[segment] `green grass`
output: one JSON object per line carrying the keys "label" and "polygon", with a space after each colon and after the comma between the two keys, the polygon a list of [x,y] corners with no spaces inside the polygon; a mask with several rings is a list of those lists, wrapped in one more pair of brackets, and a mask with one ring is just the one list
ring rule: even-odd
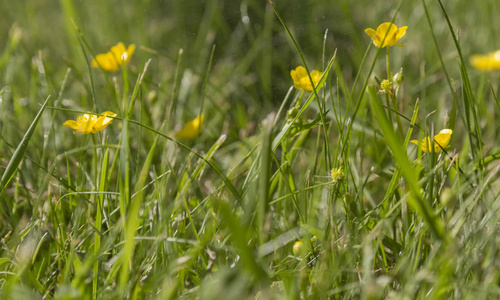
{"label": "green grass", "polygon": [[[498,117],[500,113],[498,72],[482,72],[469,66],[468,57],[498,49],[500,3],[488,0],[471,6],[468,1],[346,1],[224,1],[220,0],[152,1],[26,1],[0,1],[0,187],[0,298],[9,299],[333,299],[498,298],[500,294],[499,212],[500,208]],[[130,62],[115,72],[107,72],[91,66],[94,57],[120,42],[137,45]],[[74,134],[63,123],[85,113],[99,114],[106,111],[118,113],[108,128],[91,135]],[[409,26],[400,42],[407,47],[376,48],[363,30],[392,20],[398,27]],[[294,88],[290,71],[300,65],[324,72],[320,87],[308,93]],[[437,153],[425,153],[408,141],[436,135],[443,128],[454,129],[450,145]],[[195,140],[178,140],[174,134],[202,112],[206,119],[202,130]],[[401,71],[404,79],[381,94],[382,81]],[[299,252],[292,249],[297,240],[303,244]]]}

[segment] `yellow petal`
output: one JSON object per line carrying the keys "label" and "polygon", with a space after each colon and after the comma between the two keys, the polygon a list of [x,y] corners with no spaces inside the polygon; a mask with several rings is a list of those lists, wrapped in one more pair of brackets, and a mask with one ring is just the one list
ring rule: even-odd
{"label": "yellow petal", "polygon": [[500,50],[497,50],[499,51],[489,53],[484,55],[472,55],[470,59],[470,64],[474,67],[480,70],[484,71],[488,71],[499,70],[500,68]]}
{"label": "yellow petal", "polygon": [[176,133],[176,137],[180,139],[188,140],[192,140],[196,138],[198,134],[202,132],[204,121],[204,114],[201,114],[201,115],[192,120],[187,122],[183,128],[178,132]]}
{"label": "yellow petal", "polygon": [[86,115],[80,116],[77,119],[78,124],[79,124],[78,128],[78,132],[82,133],[83,134],[87,134],[91,132],[93,132],[93,128],[97,120],[97,117],[93,115],[89,114],[84,114]]}
{"label": "yellow petal", "polygon": [[118,70],[120,66],[111,53],[104,53],[106,54],[101,54],[97,55],[95,59],[93,60],[92,65],[95,67],[100,67],[105,70],[108,71],[114,71]]}
{"label": "yellow petal", "polygon": [[404,26],[400,28],[396,31],[395,39],[398,40],[402,38],[405,34],[408,27],[409,26]]}
{"label": "yellow petal", "polygon": [[[440,149],[447,147],[451,139],[451,136],[453,132],[451,129],[444,129],[440,131],[438,135],[434,136],[434,153],[438,153],[442,150]],[[419,145],[423,152],[430,152],[431,150],[432,149],[428,146],[431,144],[430,137],[426,137],[423,141],[413,140],[409,141],[414,144]]]}
{"label": "yellow petal", "polygon": [[470,59],[470,64],[477,69],[485,71],[490,70],[489,63],[488,59],[486,58],[482,55],[472,55]]}
{"label": "yellow petal", "polygon": [[[294,82],[294,86],[298,89],[300,90],[304,90],[308,92],[312,92],[313,90],[310,79],[305,68],[299,65],[296,69],[291,71],[291,76]],[[313,70],[310,74],[313,82],[315,86],[317,86],[323,74],[323,73],[316,70]]]}
{"label": "yellow petal", "polygon": [[300,79],[297,71],[295,70],[291,70],[291,72],[290,73],[292,78],[294,82],[296,82],[300,81]]}
{"label": "yellow petal", "polygon": [[131,57],[135,50],[135,44],[130,44],[125,53],[123,53],[121,57],[124,63],[128,63],[130,61],[130,57]]}
{"label": "yellow petal", "polygon": [[440,131],[439,134],[434,137],[435,145],[435,152],[438,152],[443,148],[447,147],[451,139],[451,136],[453,132],[451,129],[444,129]]}
{"label": "yellow petal", "polygon": [[[294,85],[297,89],[302,90],[306,90],[307,92],[307,84],[304,78],[307,77],[307,73],[304,67],[300,66],[299,65],[296,69],[291,71],[291,75],[294,82]],[[312,87],[311,90],[309,91],[312,91]]]}
{"label": "yellow petal", "polygon": [[415,140],[411,140],[410,142],[419,146],[423,152],[429,152],[429,148],[428,146],[430,142],[429,138],[428,137],[422,141]]}
{"label": "yellow petal", "polygon": [[76,121],[72,120],[67,120],[67,121],[63,123],[63,125],[71,128],[77,130],[78,128],[78,123]]}
{"label": "yellow petal", "polygon": [[376,33],[376,31],[375,30],[371,28],[367,28],[366,30],[365,28],[365,33],[373,39],[375,37]]}
{"label": "yellow petal", "polygon": [[393,37],[397,31],[397,26],[390,22],[385,22],[380,25],[377,29],[377,42],[382,45],[382,47],[394,45],[394,41]]}
{"label": "yellow petal", "polygon": [[123,62],[122,56],[126,51],[126,49],[123,43],[121,42],[119,42],[119,43],[111,48],[110,52],[113,56],[115,60],[121,64],[122,60]]}
{"label": "yellow petal", "polygon": [[109,116],[115,117],[118,116],[114,113],[110,111],[107,111],[102,113],[102,116],[98,117],[97,121],[96,122],[93,127],[93,131],[94,133],[98,131],[100,131],[106,128],[111,123],[113,119],[108,117]]}
{"label": "yellow petal", "polygon": [[381,35],[382,37],[386,35],[389,36],[393,36],[394,34],[397,30],[397,26],[394,24],[390,22],[385,22],[378,26],[377,30],[377,34]]}

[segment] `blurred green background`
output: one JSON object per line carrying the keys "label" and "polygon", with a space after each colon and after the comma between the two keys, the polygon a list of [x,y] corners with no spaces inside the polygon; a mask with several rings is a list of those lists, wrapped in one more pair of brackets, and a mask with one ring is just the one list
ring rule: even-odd
{"label": "blurred green background", "polygon": [[[222,108],[221,112],[235,104],[250,115],[257,111],[269,112],[279,105],[291,83],[289,71],[301,63],[298,56],[285,32],[266,1],[187,0],[183,1],[72,1],[71,0],[1,1],[0,46],[9,44],[9,33],[16,28],[22,32],[20,46],[12,55],[28,68],[32,63],[28,57],[38,57],[40,51],[46,70],[49,93],[54,94],[57,89],[55,85],[62,80],[67,66],[71,66],[83,79],[88,80],[85,62],[71,18],[78,27],[94,53],[105,52],[119,41],[138,45],[131,64],[136,72],[140,71],[147,59],[152,58],[149,83],[158,87],[160,101],[168,101],[163,93],[169,94],[179,49],[183,49],[182,73],[194,74],[193,80],[202,77],[206,69],[212,46],[216,46],[210,80],[212,102]],[[351,83],[370,39],[363,33],[366,27],[376,28],[380,23],[390,20],[399,1],[292,1],[276,1],[276,5],[298,42],[311,68],[322,69],[324,33],[328,30],[326,42],[326,60],[337,49],[336,68],[346,82]],[[419,96],[423,102],[423,109],[429,112],[439,107],[448,106],[449,91],[441,88],[445,82],[421,1],[404,1],[395,21],[398,26],[408,25],[408,31],[402,42],[407,48],[393,50],[393,67],[403,66],[412,72],[405,72],[405,78],[413,84],[405,89],[405,97],[413,100]],[[500,3],[494,0],[486,0],[473,4],[467,1],[457,1],[445,4],[461,42],[464,55],[489,52],[500,47],[498,43],[500,20],[496,18]],[[436,2],[432,1],[427,4],[437,38],[451,77],[456,78],[458,73],[456,52],[443,15]],[[8,80],[16,81],[18,88],[12,92],[22,98],[29,97],[29,74],[16,62],[16,70],[7,71],[3,69],[2,84],[9,85]],[[199,86],[192,86],[181,101],[199,103]],[[87,88],[78,83],[71,96],[76,97]],[[87,52],[87,60],[92,56]]]}

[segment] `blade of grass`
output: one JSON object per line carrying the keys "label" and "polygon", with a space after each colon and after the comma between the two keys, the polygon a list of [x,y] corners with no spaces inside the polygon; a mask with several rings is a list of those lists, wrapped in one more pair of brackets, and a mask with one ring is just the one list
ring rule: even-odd
{"label": "blade of grass", "polygon": [[[471,154],[475,161],[481,162],[483,158],[482,140],[482,136],[478,120],[473,93],[461,48],[448,15],[441,1],[442,0],[438,0],[439,4],[447,22],[451,34],[459,55],[459,63],[461,75],[463,83],[463,96],[466,121],[465,123],[469,136],[469,140],[471,148]],[[472,126],[470,120],[471,115],[474,123],[474,129]],[[480,164],[481,170],[485,167],[481,164]],[[480,172],[481,179],[484,172]],[[473,141],[477,140],[477,146]],[[471,133],[475,132],[475,136]]]}
{"label": "blade of grass", "polygon": [[97,299],[97,293],[99,274],[99,257],[101,237],[102,219],[104,199],[104,194],[106,187],[107,170],[108,166],[109,154],[109,148],[107,148],[102,160],[101,169],[100,179],[99,184],[99,194],[97,198],[96,217],[95,224],[96,228],[94,244],[94,256],[95,258],[93,270],[94,273],[93,278],[93,299]]}
{"label": "blade of grass", "polygon": [[389,122],[378,99],[376,89],[373,87],[368,87],[372,107],[376,118],[383,132],[386,141],[393,155],[394,159],[397,164],[399,169],[406,180],[413,194],[408,197],[408,202],[422,217],[431,230],[439,240],[444,240],[446,236],[442,222],[434,214],[431,207],[426,203],[422,197],[419,184],[415,172],[408,159],[404,150],[402,141],[399,140],[399,136],[394,132],[392,126]]}
{"label": "blade of grass", "polygon": [[[317,90],[321,86],[322,79],[318,85],[315,85],[304,57],[300,48],[298,44],[279,13],[276,8],[273,2],[270,0],[269,1],[276,15],[282,24],[284,28],[291,40],[305,68],[311,85],[313,89],[313,93],[317,102],[318,108],[322,123],[322,128],[324,136],[324,140],[326,169],[327,171],[331,169],[330,153],[329,148],[328,139],[328,135],[325,114],[323,106],[321,103]],[[321,79],[328,76],[330,69],[328,67],[328,72],[324,72]],[[336,56],[336,49],[331,62],[333,65],[333,61]]]}
{"label": "blade of grass", "polygon": [[[25,134],[12,156],[0,180],[0,194],[4,191],[6,187],[14,175],[16,171],[24,157],[30,140],[43,113],[50,98],[49,95],[44,102],[41,107]],[[7,202],[6,198],[2,197],[2,202],[0,206],[2,214],[8,219],[12,221],[10,217],[10,206]]]}

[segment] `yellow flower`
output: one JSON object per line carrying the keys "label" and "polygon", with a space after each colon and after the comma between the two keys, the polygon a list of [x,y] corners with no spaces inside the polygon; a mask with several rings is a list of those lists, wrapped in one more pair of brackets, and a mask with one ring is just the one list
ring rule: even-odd
{"label": "yellow flower", "polygon": [[[294,82],[294,86],[298,89],[300,90],[304,90],[308,92],[312,92],[313,90],[310,79],[309,78],[307,74],[307,72],[305,68],[299,65],[296,69],[291,71],[291,76]],[[321,86],[318,86],[318,82],[319,82],[323,74],[323,73],[316,70],[313,70],[310,74],[316,88],[321,88]]]}
{"label": "yellow flower", "polygon": [[301,256],[305,254],[306,250],[306,249],[302,242],[301,241],[297,241],[293,246],[293,252],[295,256]]}
{"label": "yellow flower", "polygon": [[92,62],[92,67],[100,67],[107,71],[115,71],[119,69],[122,64],[126,64],[129,62],[130,58],[134,52],[135,48],[134,44],[129,45],[128,49],[126,49],[123,43],[119,42],[117,45],[113,46],[109,52],[101,54],[98,54]]}
{"label": "yellow flower", "polygon": [[188,140],[192,140],[196,138],[198,134],[202,132],[204,121],[204,115],[203,113],[194,119],[187,122],[181,130],[177,132],[175,136],[180,139]]}
{"label": "yellow flower", "polygon": [[478,69],[482,71],[486,71],[499,70],[500,68],[500,50],[496,50],[498,51],[487,53],[489,54],[481,55],[475,55],[471,56],[470,60],[470,64],[477,69]]}
{"label": "yellow flower", "polygon": [[[439,132],[439,134],[434,137],[434,152],[438,154],[441,150],[441,148],[447,147],[451,139],[451,136],[453,132],[451,129],[444,129]],[[430,152],[431,150],[429,146],[431,142],[430,137],[426,137],[423,141],[413,140],[409,141],[412,143],[420,146],[423,152]]]}
{"label": "yellow flower", "polygon": [[330,178],[331,176],[332,181],[334,184],[339,182],[343,180],[344,178],[344,174],[342,168],[343,167],[338,167],[340,168],[333,168],[331,171]]}
{"label": "yellow flower", "polygon": [[385,22],[378,26],[377,30],[370,28],[365,29],[365,33],[371,37],[373,41],[374,45],[380,48],[389,47],[396,45],[399,46],[404,47],[406,46],[396,42],[400,39],[405,35],[408,26],[404,26],[398,29],[396,25],[390,22]]}
{"label": "yellow flower", "polygon": [[110,111],[105,111],[99,116],[92,114],[86,114],[78,116],[76,121],[72,120],[69,120],[63,123],[63,125],[71,128],[76,130],[75,133],[87,134],[90,133],[95,133],[104,129],[111,123],[113,119],[109,117],[115,117],[118,115]]}

